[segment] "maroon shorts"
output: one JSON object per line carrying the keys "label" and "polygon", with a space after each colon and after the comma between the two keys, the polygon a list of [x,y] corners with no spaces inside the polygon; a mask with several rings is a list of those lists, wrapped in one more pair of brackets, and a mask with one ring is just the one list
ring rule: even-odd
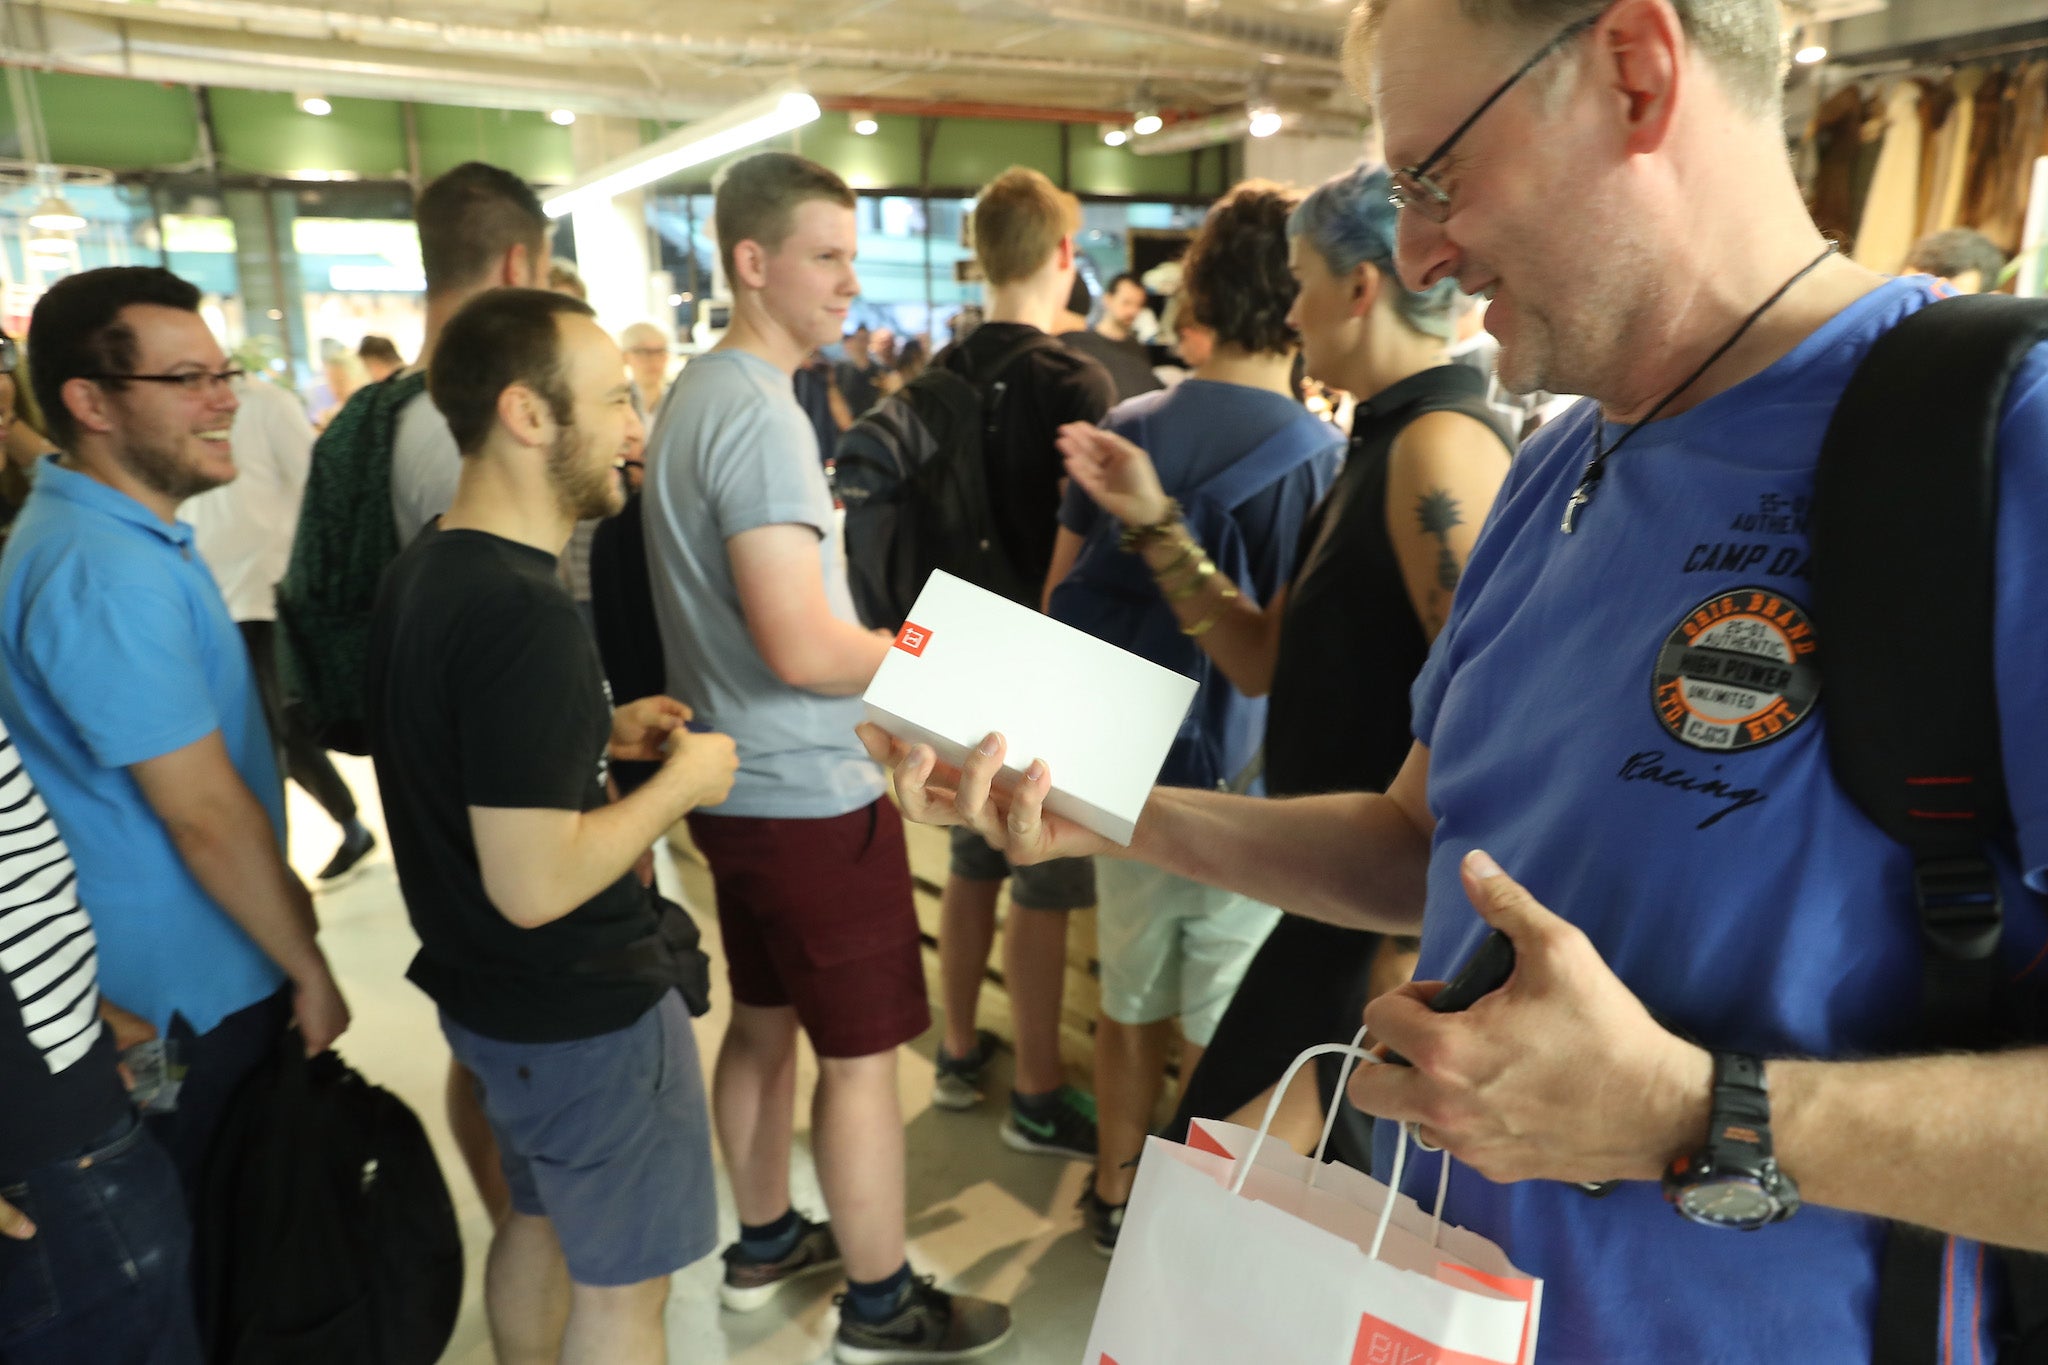
{"label": "maroon shorts", "polygon": [[901,816],[886,797],[846,815],[824,819],[732,817],[693,812],[688,818],[694,840],[710,864],[733,997],[740,1003],[761,1008],[792,1006],[820,1057],[855,1058],[888,1051],[921,1035],[931,1022]]}

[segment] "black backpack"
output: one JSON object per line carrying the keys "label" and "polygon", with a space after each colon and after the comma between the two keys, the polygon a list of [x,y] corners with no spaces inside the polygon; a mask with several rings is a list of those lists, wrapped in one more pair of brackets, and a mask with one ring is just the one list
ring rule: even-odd
{"label": "black backpack", "polygon": [[[1918,1043],[1928,1050],[1986,1050],[2048,1039],[2042,991],[2015,987],[2000,952],[2004,905],[1987,849],[2011,844],[2015,831],[2002,770],[1993,652],[1998,430],[2012,377],[2034,348],[2048,340],[2048,303],[1980,295],[1941,301],[1912,315],[1878,341],[1845,390],[1822,446],[1814,502],[1812,597],[1825,660],[1830,759],[1837,780],[1872,821],[1914,853],[1916,902],[1926,953]],[[1942,1315],[1944,1238],[1897,1224],[1888,1235],[1876,1326],[1875,1365],[1935,1365]],[[2048,1364],[2048,1257],[1992,1248],[2008,1291],[2009,1311],[2001,1329],[2000,1365]],[[1900,623],[1910,623],[1912,640],[1901,644]]]}
{"label": "black backpack", "polygon": [[856,610],[868,627],[899,628],[932,571],[942,570],[1015,601],[1037,607],[1043,583],[1010,559],[994,521],[985,442],[1000,420],[1010,367],[1033,351],[1062,349],[1052,337],[1037,332],[980,367],[972,366],[963,347],[941,357],[898,392],[878,402],[841,437],[834,463],[834,491],[846,512],[845,537],[849,581]]}
{"label": "black backpack", "polygon": [[390,496],[393,450],[400,413],[426,386],[425,371],[398,374],[357,390],[316,440],[288,569],[276,592],[278,665],[281,686],[297,723],[324,748],[366,756],[366,675],[371,616],[381,575],[399,549]]}
{"label": "black backpack", "polygon": [[464,1286],[463,1250],[449,1192],[426,1134],[414,1114],[393,1094],[368,1083],[330,1050],[308,1060],[294,1028],[233,1098],[208,1158],[195,1233],[202,1329],[213,1365],[435,1365],[453,1332]]}

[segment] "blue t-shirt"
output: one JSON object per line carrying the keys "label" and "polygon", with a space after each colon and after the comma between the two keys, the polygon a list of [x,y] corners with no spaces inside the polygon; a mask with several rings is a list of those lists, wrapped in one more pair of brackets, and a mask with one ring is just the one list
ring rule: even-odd
{"label": "blue t-shirt", "polygon": [[128,768],[221,731],[232,764],[265,809],[282,848],[284,796],[245,645],[183,521],[167,525],[129,496],[46,459],[0,562],[0,713],[77,863],[80,898],[92,908],[104,996],[167,1031],[176,1012],[199,1034],[278,989],[283,972],[195,881]]}
{"label": "blue t-shirt", "polygon": [[[1103,427],[1147,448],[1167,495],[1179,495],[1215,477],[1304,413],[1301,405],[1285,395],[1244,385],[1189,379],[1169,390],[1141,395],[1118,404],[1102,421]],[[1267,601],[1293,575],[1298,535],[1334,479],[1346,445],[1344,435],[1332,426],[1327,447],[1246,502],[1236,516],[1250,559],[1253,585],[1261,602]],[[1080,485],[1069,485],[1059,513],[1060,525],[1085,538],[1104,514]]]}
{"label": "blue t-shirt", "polygon": [[[1462,581],[1451,620],[1413,690],[1414,734],[1431,749],[1429,800],[1436,824],[1418,979],[1448,979],[1487,933],[1458,881],[1461,857],[1482,846],[1541,901],[1579,926],[1652,1013],[1706,1046],[1768,1055],[1843,1058],[1902,1052],[1917,1021],[1922,965],[1909,855],[1856,810],[1832,776],[1810,606],[1808,520],[1821,438],[1850,375],[1878,336],[1933,299],[1926,280],[1889,282],[1849,307],[1763,373],[1635,436],[1614,460],[1573,536],[1558,523],[1591,452],[1599,411],[1587,402],[1535,438],[1512,469]],[[1867,1362],[1885,1224],[1819,1206],[1751,1236],[1697,1226],[1674,1215],[1652,1182],[1631,1182],[1600,1202],[1556,1181],[1495,1185],[1462,1166],[1451,1174],[1446,1217],[1500,1243],[1519,1267],[1546,1278],[1539,1361]],[[2027,884],[2048,890],[2048,640],[2037,619],[2048,588],[2048,347],[2015,377],[2002,427],[1997,668],[2006,768]],[[2006,866],[2007,950],[2016,974],[2027,972],[2048,933],[2043,902]],[[1957,1356],[1966,1359],[1988,1285],[1974,1244],[1956,1243],[1950,1287]],[[1432,1201],[1438,1160],[1411,1161],[1407,1192]],[[1384,1129],[1377,1161],[1391,1162],[1392,1132]],[[1911,620],[1901,620],[1900,648],[1912,649]]]}

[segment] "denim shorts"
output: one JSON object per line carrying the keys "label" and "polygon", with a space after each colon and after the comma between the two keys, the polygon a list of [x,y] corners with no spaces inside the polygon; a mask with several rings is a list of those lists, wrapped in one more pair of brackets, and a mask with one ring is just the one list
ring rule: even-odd
{"label": "denim shorts", "polygon": [[0,1186],[0,1196],[28,1216],[38,1231],[26,1242],[0,1238],[0,1360],[19,1365],[201,1365],[191,1268],[191,1229],[174,1164],[131,1113],[79,1155],[40,1167],[16,1183]]}
{"label": "denim shorts", "polygon": [[514,1043],[479,1036],[442,1014],[442,1027],[456,1059],[476,1076],[516,1212],[550,1220],[575,1283],[593,1287],[632,1285],[668,1275],[706,1256],[715,1247],[717,1210],[706,1096],[691,1020],[679,993],[671,991],[626,1029],[570,1042]]}
{"label": "denim shorts", "polygon": [[1056,859],[1017,868],[972,829],[957,825],[950,830],[950,874],[963,880],[989,882],[1010,878],[1012,904],[1023,909],[1070,911],[1096,905],[1096,876],[1092,857]]}

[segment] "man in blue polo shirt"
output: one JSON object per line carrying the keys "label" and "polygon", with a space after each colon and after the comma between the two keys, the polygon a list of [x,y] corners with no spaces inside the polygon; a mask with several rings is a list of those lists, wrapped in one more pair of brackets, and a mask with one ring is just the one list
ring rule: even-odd
{"label": "man in blue polo shirt", "polygon": [[[1509,387],[1591,395],[1518,455],[1411,702],[1415,747],[1386,793],[1261,802],[1212,793],[1155,791],[1128,855],[1331,921],[1423,936],[1418,984],[1383,996],[1364,1012],[1374,1036],[1415,1065],[1366,1067],[1350,1091],[1362,1109],[1417,1126],[1455,1159],[1443,1212],[1545,1279],[1537,1362],[1711,1362],[1995,1359],[2006,1307],[1989,1244],[2048,1251],[2047,1047],[1911,1056],[1925,966],[1909,856],[1851,804],[1830,765],[1826,624],[1812,619],[1810,514],[1822,435],[1852,373],[1879,338],[1937,298],[1928,280],[1887,280],[1831,252],[1807,214],[1782,146],[1782,37],[1776,0],[1366,1],[1355,26],[1402,210],[1397,264],[1411,289],[1449,279],[1494,299],[1487,319]],[[2048,591],[2048,347],[2014,375],[1998,427],[1995,680],[2015,839],[1995,851],[2006,915],[2000,962],[2019,989],[2041,991],[2048,910],[2048,636],[2036,624]],[[1037,766],[1012,799],[986,800],[1001,744],[935,796],[929,748],[898,752],[906,815],[969,820],[1015,860],[1107,850],[1042,809],[1052,775]],[[1883,1264],[1894,1222],[1948,1234],[1919,1324],[1880,1331]],[[1507,982],[1461,1014],[1426,1007],[1492,928],[1506,932],[1518,954]],[[1441,1159],[1410,1159],[1406,1192],[1433,1202]],[[1727,1182],[1711,1195],[1697,1181],[1701,1151],[1728,1151]],[[1900,651],[1924,650],[1909,609],[1897,620]],[[1753,1156],[1767,1135],[1776,1149],[1769,1180]],[[1707,1225],[1675,1217],[1659,1182]],[[1572,1187],[1617,1180],[1606,1200]]]}
{"label": "man in blue polo shirt", "polygon": [[236,403],[226,358],[197,311],[198,290],[161,268],[122,267],[91,271],[60,281],[37,303],[30,329],[36,395],[63,454],[46,459],[0,563],[0,712],[76,860],[80,895],[94,909],[104,990],[181,1046],[188,1072],[175,1111],[151,1119],[191,1195],[227,1098],[296,1016],[309,1054],[325,1048],[347,1027],[348,1012],[318,945],[310,897],[284,860],[282,789],[248,657],[225,605],[176,510],[184,499],[236,477],[227,441]]}

